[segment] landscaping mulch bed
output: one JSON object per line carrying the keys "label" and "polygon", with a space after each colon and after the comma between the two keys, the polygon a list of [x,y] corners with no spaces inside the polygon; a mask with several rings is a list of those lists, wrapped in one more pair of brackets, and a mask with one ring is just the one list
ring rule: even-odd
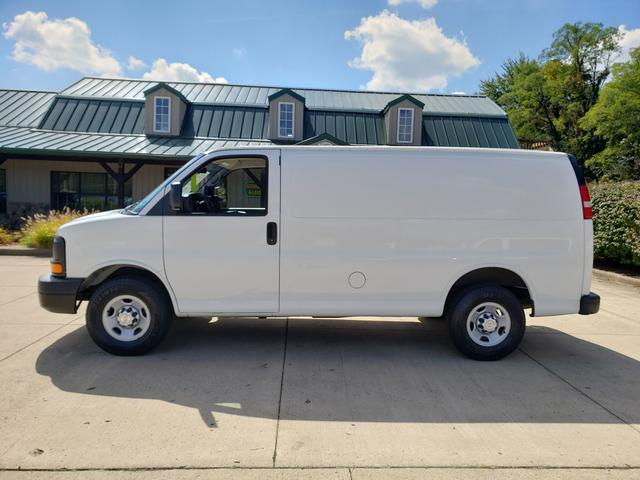
{"label": "landscaping mulch bed", "polygon": [[594,260],[594,268],[601,270],[612,272],[627,276],[634,278],[640,279],[640,267],[634,266],[621,265],[616,263],[604,260]]}
{"label": "landscaping mulch bed", "polygon": [[18,244],[14,244],[10,245],[0,245],[0,256],[28,256],[47,257],[51,257],[51,249],[41,248],[31,248]]}

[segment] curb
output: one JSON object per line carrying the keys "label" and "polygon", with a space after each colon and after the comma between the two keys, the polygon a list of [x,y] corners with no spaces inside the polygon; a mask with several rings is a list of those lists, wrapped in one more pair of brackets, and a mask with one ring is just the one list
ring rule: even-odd
{"label": "curb", "polygon": [[51,250],[44,248],[31,248],[20,246],[0,246],[0,256],[22,256],[45,257],[51,257]]}
{"label": "curb", "polygon": [[593,268],[593,276],[600,279],[615,282],[622,283],[633,286],[640,287],[640,277],[633,277],[609,271]]}

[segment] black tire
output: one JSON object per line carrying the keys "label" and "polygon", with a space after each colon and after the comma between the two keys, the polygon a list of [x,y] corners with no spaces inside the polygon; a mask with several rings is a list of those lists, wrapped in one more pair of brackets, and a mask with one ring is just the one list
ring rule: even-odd
{"label": "black tire", "polygon": [[[89,334],[96,344],[108,353],[124,356],[140,355],[146,353],[158,345],[167,333],[174,314],[172,306],[161,286],[144,278],[132,277],[121,277],[108,280],[97,287],[91,296],[86,312],[86,323]],[[149,310],[149,322],[148,330],[139,338],[129,341],[122,341],[110,336],[102,322],[102,314],[109,302],[119,296],[126,296],[131,295],[139,298],[145,303]]]}
{"label": "black tire", "polygon": [[[480,286],[466,289],[456,295],[448,307],[449,315],[449,326],[450,336],[454,344],[463,354],[475,360],[490,361],[501,359],[509,354],[518,347],[524,335],[526,325],[524,312],[520,302],[514,294],[505,288],[497,286]],[[467,328],[467,320],[473,309],[486,302],[496,303],[502,307],[510,317],[510,329],[503,339],[498,344],[491,346],[483,346],[475,342],[471,337]]]}

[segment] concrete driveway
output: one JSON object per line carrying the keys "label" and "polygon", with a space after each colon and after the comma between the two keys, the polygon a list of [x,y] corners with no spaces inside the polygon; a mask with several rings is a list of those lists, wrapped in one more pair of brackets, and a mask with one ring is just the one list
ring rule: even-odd
{"label": "concrete driveway", "polygon": [[161,347],[145,357],[125,358],[108,355],[93,345],[83,326],[83,311],[71,316],[49,314],[38,307],[35,279],[49,267],[45,259],[0,256],[0,478],[138,478],[160,479],[223,478],[334,478],[338,479],[471,478],[640,478],[640,289],[596,280],[593,288],[604,297],[599,315],[531,319],[521,349],[500,362],[480,363],[461,357],[448,341],[445,324],[436,321],[424,326],[412,318],[376,319],[197,319],[179,320]]}

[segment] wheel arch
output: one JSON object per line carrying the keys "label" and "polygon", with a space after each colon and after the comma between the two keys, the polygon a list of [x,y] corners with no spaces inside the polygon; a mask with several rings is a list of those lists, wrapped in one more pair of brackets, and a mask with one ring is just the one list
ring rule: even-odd
{"label": "wheel arch", "polygon": [[451,282],[449,286],[444,304],[444,312],[446,313],[452,300],[458,292],[473,285],[497,285],[509,289],[519,300],[524,308],[532,308],[532,317],[535,307],[535,294],[531,287],[530,283],[526,281],[522,274],[508,267],[500,266],[482,266],[467,271],[458,276],[456,280]]}
{"label": "wheel arch", "polygon": [[174,314],[177,313],[177,305],[171,289],[161,277],[147,268],[139,265],[120,263],[101,267],[88,276],[82,283],[79,289],[79,299],[88,300],[96,287],[110,279],[120,277],[131,277],[140,278],[151,282],[157,286],[170,301],[174,311]]}

